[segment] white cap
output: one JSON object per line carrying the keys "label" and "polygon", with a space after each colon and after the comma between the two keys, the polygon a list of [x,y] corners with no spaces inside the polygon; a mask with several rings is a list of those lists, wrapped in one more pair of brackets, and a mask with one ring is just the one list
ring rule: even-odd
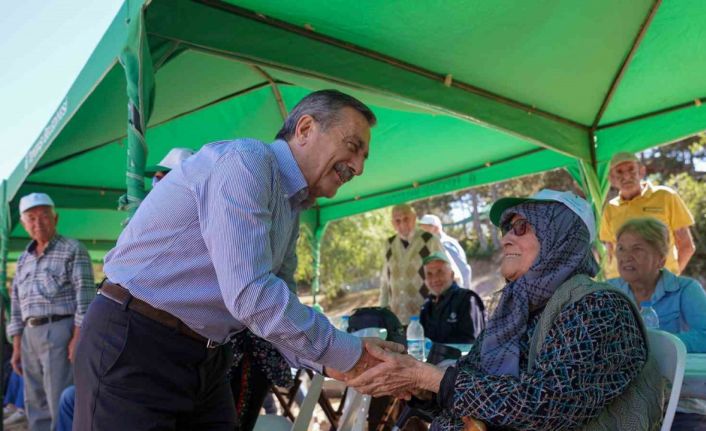
{"label": "white cap", "polygon": [[442,228],[442,224],[440,219],[438,216],[431,214],[426,214],[419,220],[419,224],[437,226],[435,227]]}
{"label": "white cap", "polygon": [[497,226],[501,222],[500,218],[505,210],[525,202],[532,201],[556,201],[564,204],[580,218],[588,228],[591,242],[596,239],[596,231],[594,215],[591,207],[587,201],[571,192],[567,191],[562,192],[550,189],[543,189],[528,198],[518,198],[514,197],[502,198],[495,202],[491,208],[490,215],[491,221]]}
{"label": "white cap", "polygon": [[157,165],[152,166],[145,169],[146,172],[167,171],[175,168],[178,166],[185,160],[194,154],[194,151],[188,148],[172,148],[166,155]]}
{"label": "white cap", "polygon": [[19,209],[21,214],[28,210],[34,207],[39,206],[49,206],[54,207],[55,205],[53,201],[47,194],[43,193],[31,193],[21,198],[19,204]]}

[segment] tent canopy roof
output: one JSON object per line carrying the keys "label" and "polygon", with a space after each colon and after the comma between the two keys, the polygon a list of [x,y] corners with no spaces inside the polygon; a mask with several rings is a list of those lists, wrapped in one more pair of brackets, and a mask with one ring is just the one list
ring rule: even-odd
{"label": "tent canopy roof", "polygon": [[118,236],[123,215],[115,211],[117,199],[125,190],[127,96],[125,74],[117,59],[127,40],[128,26],[144,10],[144,21],[155,70],[156,100],[146,135],[149,149],[147,165],[156,163],[173,146],[197,148],[208,142],[248,136],[271,142],[286,112],[312,89],[337,88],[368,102],[378,117],[365,174],[342,188],[334,199],[321,199],[315,216],[320,223],[379,207],[582,162],[601,169],[616,151],[637,151],[706,130],[706,108],[699,108],[706,89],[701,73],[706,67],[706,6],[699,0],[664,2],[654,0],[571,2],[551,0],[450,1],[435,5],[365,0],[361,2],[297,0],[262,1],[248,0],[155,0],[146,3],[126,2],[42,134],[8,180],[8,197],[13,215],[12,248],[17,251],[27,236],[17,222],[17,202],[23,194],[41,190],[51,194],[59,206],[61,233],[83,239],[99,256]]}

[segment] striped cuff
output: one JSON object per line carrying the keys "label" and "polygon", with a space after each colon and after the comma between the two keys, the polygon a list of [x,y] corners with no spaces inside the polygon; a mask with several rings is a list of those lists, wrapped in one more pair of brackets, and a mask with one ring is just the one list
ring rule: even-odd
{"label": "striped cuff", "polygon": [[329,367],[342,372],[348,372],[358,361],[362,354],[362,343],[361,338],[335,329],[332,342],[318,361],[322,365]]}

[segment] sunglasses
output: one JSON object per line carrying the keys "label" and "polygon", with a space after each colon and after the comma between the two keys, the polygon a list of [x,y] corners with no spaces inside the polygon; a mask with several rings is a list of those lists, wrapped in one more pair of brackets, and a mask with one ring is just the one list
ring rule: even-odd
{"label": "sunglasses", "polygon": [[530,224],[526,219],[518,219],[514,222],[507,221],[500,226],[503,237],[512,230],[515,236],[522,236],[526,234],[529,230]]}

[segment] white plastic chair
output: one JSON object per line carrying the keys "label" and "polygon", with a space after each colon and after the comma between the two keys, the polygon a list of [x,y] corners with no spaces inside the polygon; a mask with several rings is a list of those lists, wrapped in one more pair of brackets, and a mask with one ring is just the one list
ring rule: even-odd
{"label": "white plastic chair", "polygon": [[320,396],[322,390],[324,378],[322,375],[316,374],[312,380],[298,414],[293,424],[287,417],[275,415],[259,415],[253,431],[306,431],[309,427],[313,414],[314,409]]}
{"label": "white plastic chair", "polygon": [[[362,431],[366,429],[366,425],[368,413],[371,401],[371,397],[360,393],[354,389],[349,387],[347,393],[343,410],[337,428],[340,431]],[[388,332],[383,328],[367,328],[352,333],[359,337],[378,337],[385,340]]]}
{"label": "white plastic chair", "polygon": [[686,350],[685,346],[681,340],[672,334],[659,330],[655,330],[649,329],[648,334],[650,348],[657,361],[660,373],[672,383],[672,389],[662,423],[661,431],[669,431],[671,428],[681,391],[685,369],[686,355]]}

